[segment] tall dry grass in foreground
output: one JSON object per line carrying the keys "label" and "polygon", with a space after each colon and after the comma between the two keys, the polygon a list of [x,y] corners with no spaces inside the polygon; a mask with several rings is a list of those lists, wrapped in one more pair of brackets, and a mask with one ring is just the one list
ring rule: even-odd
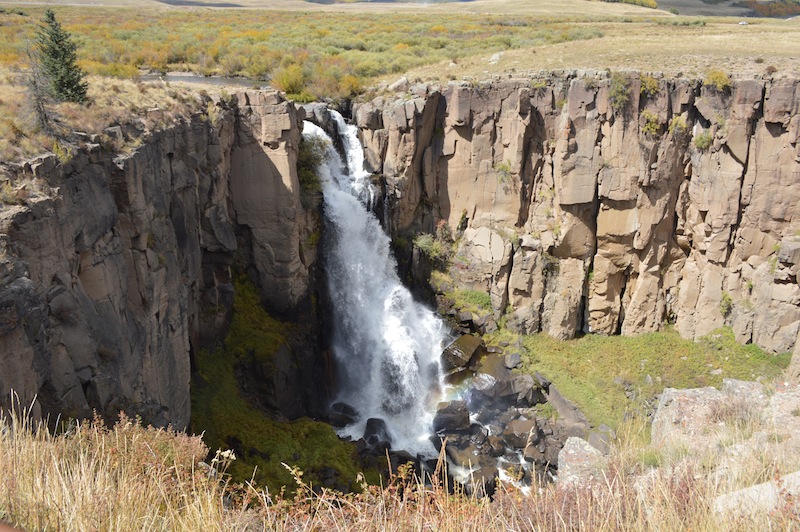
{"label": "tall dry grass in foreground", "polygon": [[[251,485],[230,485],[224,475],[201,463],[208,452],[200,437],[143,426],[124,416],[110,429],[98,421],[80,423],[55,436],[40,424],[30,422],[24,412],[6,412],[0,422],[0,519],[30,530],[476,530],[798,530],[798,516],[791,507],[745,519],[714,515],[709,507],[718,491],[701,464],[680,460],[646,472],[637,447],[625,444],[613,451],[608,468],[593,482],[566,490],[552,485],[535,488],[529,496],[512,487],[501,486],[493,500],[452,494],[440,482],[425,485],[406,471],[391,477],[386,487],[364,486],[361,494],[340,495],[303,484],[301,471],[293,471],[299,486],[293,498],[274,497]],[[224,459],[214,465],[224,470]]]}

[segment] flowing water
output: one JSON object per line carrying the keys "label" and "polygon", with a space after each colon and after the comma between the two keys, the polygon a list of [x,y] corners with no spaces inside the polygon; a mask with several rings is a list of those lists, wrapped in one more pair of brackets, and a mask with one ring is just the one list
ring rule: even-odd
{"label": "flowing water", "polygon": [[323,190],[326,227],[329,238],[326,250],[326,270],[333,307],[333,350],[337,366],[338,400],[353,406],[360,414],[357,422],[341,430],[339,435],[362,438],[368,418],[380,418],[386,422],[394,448],[428,456],[434,455],[434,449],[429,440],[433,415],[442,387],[439,360],[446,334],[443,324],[433,312],[416,302],[398,278],[395,261],[390,250],[390,240],[370,209],[375,198],[373,186],[363,167],[363,151],[354,126],[348,126],[340,115],[332,111],[345,147],[346,160],[342,161],[323,130],[309,122],[304,123],[303,136],[324,139],[327,145],[327,158],[318,168]]}

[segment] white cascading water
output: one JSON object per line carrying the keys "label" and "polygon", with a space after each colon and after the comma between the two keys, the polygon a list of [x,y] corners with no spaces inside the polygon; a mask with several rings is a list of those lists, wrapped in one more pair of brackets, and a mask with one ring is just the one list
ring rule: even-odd
{"label": "white cascading water", "polygon": [[386,422],[392,441],[393,448],[427,456],[436,455],[429,439],[433,417],[442,387],[439,360],[446,335],[443,324],[430,310],[415,302],[398,277],[389,239],[368,207],[374,201],[374,191],[367,172],[363,169],[363,149],[357,137],[355,126],[348,126],[339,114],[331,111],[340,131],[347,156],[344,165],[324,130],[309,122],[304,123],[303,136],[322,138],[327,144],[328,156],[318,169],[324,195],[324,211],[331,242],[326,255],[327,278],[334,309],[333,322],[333,348],[338,370],[338,400],[353,406],[360,414],[357,422],[341,430],[339,435],[362,438],[368,418],[381,418]]}

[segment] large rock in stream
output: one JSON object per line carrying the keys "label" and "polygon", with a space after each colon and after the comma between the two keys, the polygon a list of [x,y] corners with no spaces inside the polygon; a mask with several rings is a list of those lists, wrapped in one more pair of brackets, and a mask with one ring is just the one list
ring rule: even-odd
{"label": "large rock in stream", "polygon": [[473,361],[477,361],[485,352],[485,346],[482,339],[476,336],[470,335],[462,335],[445,348],[442,354],[443,369],[447,373],[455,373],[463,370],[469,366]]}
{"label": "large rock in stream", "polygon": [[470,422],[469,413],[465,401],[451,401],[449,402],[443,402],[439,403],[436,414],[433,421],[433,430],[437,433],[450,433],[467,431],[470,427]]}

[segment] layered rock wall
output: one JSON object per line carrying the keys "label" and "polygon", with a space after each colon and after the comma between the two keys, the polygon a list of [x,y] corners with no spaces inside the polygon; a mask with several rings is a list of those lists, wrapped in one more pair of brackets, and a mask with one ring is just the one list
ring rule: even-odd
{"label": "layered rock wall", "polygon": [[247,91],[238,95],[238,102],[219,106],[219,119],[198,115],[159,134],[129,156],[114,158],[94,144],[63,165],[53,156],[20,167],[14,180],[29,180],[52,193],[29,198],[22,206],[3,206],[0,216],[0,276],[0,406],[9,404],[11,389],[25,405],[36,396],[43,411],[79,417],[90,416],[93,409],[111,417],[121,410],[140,414],[149,422],[185,427],[190,417],[190,353],[222,338],[233,301],[232,266],[234,262],[259,282],[265,304],[276,312],[291,312],[307,295],[314,252],[300,244],[313,227],[313,218],[300,205],[296,166],[300,117],[294,107],[274,92]]}
{"label": "layered rock wall", "polygon": [[604,74],[567,74],[559,77],[497,81],[476,86],[453,82],[443,89],[418,84],[400,98],[384,96],[355,107],[354,114],[364,140],[368,165],[385,179],[391,205],[390,228],[395,233],[431,232],[442,220],[461,237],[450,271],[458,287],[490,292],[496,317],[510,311],[509,326],[521,332],[544,331],[558,338],[570,338],[581,330],[605,334],[637,334],[655,330],[672,321],[683,336],[694,339],[724,325],[732,326],[740,342],[753,342],[774,353],[793,349],[800,329],[800,292],[797,275],[800,264],[800,118],[797,80],[742,80],[721,91],[693,80],[649,80],[645,86],[637,73],[615,82]]}

